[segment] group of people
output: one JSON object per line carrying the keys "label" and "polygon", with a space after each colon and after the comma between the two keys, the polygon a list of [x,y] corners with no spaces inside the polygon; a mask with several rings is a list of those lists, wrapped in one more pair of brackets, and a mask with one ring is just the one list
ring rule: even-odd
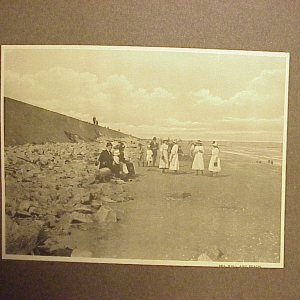
{"label": "group of people", "polygon": [[[203,160],[204,149],[201,141],[199,139],[196,143],[192,143],[190,151],[190,154],[193,159],[192,168],[194,170],[196,170],[196,175],[198,175],[200,170],[203,176],[204,172],[204,158]],[[214,173],[217,176],[220,171],[221,171],[221,167],[219,154],[220,150],[219,149],[217,141],[213,141],[211,145],[212,145],[213,149],[212,150],[211,157],[208,168],[208,169],[213,177]]]}
{"label": "group of people", "polygon": [[[177,141],[168,139],[162,140],[159,144],[155,136],[145,149],[141,142],[138,145],[138,166],[148,166],[146,167],[156,166],[156,162],[159,154],[159,162],[158,166],[164,174],[167,169],[177,173],[179,169],[180,154],[182,150]],[[123,142],[119,142],[114,146],[110,141],[106,145],[106,149],[102,151],[99,157],[99,169],[108,168],[113,176],[126,180],[136,173],[133,164],[130,160],[126,160],[124,153],[125,146]],[[191,168],[196,171],[196,176],[200,172],[204,175],[204,158],[203,160],[204,149],[202,142],[199,140],[191,145],[190,153],[192,160],[192,164]],[[213,177],[214,173],[217,176],[221,169],[219,153],[220,152],[217,141],[214,141],[210,144],[213,146],[208,169]]]}
{"label": "group of people", "polygon": [[151,142],[147,146],[146,152],[141,142],[138,145],[138,166],[156,166],[156,162],[158,154],[160,151],[159,166],[163,173],[164,173],[167,168],[176,172],[179,170],[179,157],[180,149],[178,145],[177,140],[172,141],[168,140],[162,140],[162,145],[161,143],[160,147],[156,137],[154,137]]}
{"label": "group of people", "polygon": [[124,143],[120,142],[113,146],[111,142],[106,143],[106,149],[101,152],[98,161],[100,169],[106,168],[110,170],[112,176],[125,180],[126,180],[135,174],[134,164],[130,161],[125,159],[125,152],[124,154],[125,147]]}
{"label": "group of people", "polygon": [[[166,169],[172,170],[176,173],[179,169],[180,154],[182,153],[181,147],[178,144],[177,140],[170,141],[170,139],[162,140],[160,147],[157,141],[156,137],[152,138],[154,139],[147,145],[146,155],[143,146],[140,142],[138,148],[138,166],[156,166],[156,161],[158,153],[160,151],[159,166],[164,174]],[[196,143],[192,143],[190,153],[192,160],[192,170],[196,171],[197,176],[200,172],[204,175],[204,158],[203,160],[204,149],[201,141],[199,139]],[[221,169],[219,153],[220,152],[217,141],[213,141],[211,145],[213,147],[209,164],[208,169],[213,177],[214,173],[217,176]]]}

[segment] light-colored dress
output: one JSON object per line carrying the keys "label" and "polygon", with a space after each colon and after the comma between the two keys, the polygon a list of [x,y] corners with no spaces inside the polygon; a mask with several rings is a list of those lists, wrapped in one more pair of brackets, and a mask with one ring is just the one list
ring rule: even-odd
{"label": "light-colored dress", "polygon": [[162,169],[168,169],[169,167],[168,149],[168,145],[166,144],[162,144],[160,148],[160,155],[159,168]]}
{"label": "light-colored dress", "polygon": [[[208,170],[212,172],[220,172],[221,170],[221,168],[219,154],[220,151],[219,148],[215,147],[212,150],[212,155],[209,164]],[[217,166],[214,165],[215,162],[217,162]]]}
{"label": "light-colored dress", "polygon": [[190,150],[190,157],[193,158],[194,156],[195,145],[193,144],[192,143]]}
{"label": "light-colored dress", "polygon": [[146,152],[146,156],[147,166],[150,166],[153,160],[153,151],[151,149],[147,149]]}
{"label": "light-colored dress", "polygon": [[195,170],[204,170],[204,163],[203,156],[204,150],[203,146],[195,146],[194,151],[194,159],[192,165],[192,169]]}
{"label": "light-colored dress", "polygon": [[169,169],[172,170],[176,171],[179,170],[179,166],[178,149],[178,144],[174,144],[171,150],[170,157],[170,165]]}

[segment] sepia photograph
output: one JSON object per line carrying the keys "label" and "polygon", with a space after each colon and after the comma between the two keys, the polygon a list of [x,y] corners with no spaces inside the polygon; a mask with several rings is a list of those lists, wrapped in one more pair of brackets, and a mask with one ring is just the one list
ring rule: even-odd
{"label": "sepia photograph", "polygon": [[154,265],[224,267],[284,268],[284,230],[288,94],[289,70],[289,53],[235,50],[109,46],[63,46],[3,45],[1,50],[1,118],[2,230],[2,259],[23,260]]}

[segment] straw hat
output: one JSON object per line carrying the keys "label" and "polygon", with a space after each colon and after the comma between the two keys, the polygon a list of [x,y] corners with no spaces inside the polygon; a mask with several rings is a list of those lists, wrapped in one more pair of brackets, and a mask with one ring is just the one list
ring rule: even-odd
{"label": "straw hat", "polygon": [[217,147],[218,147],[218,143],[214,141],[213,143],[212,141],[212,146]]}
{"label": "straw hat", "polygon": [[113,152],[113,155],[116,156],[120,155],[120,153],[119,149],[115,149]]}

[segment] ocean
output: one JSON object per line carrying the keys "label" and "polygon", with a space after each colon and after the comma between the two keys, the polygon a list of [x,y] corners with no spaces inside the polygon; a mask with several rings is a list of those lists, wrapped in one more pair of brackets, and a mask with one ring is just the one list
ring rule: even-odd
{"label": "ocean", "polygon": [[[221,141],[217,143],[219,144],[220,154],[227,153],[233,155],[242,156],[251,160],[255,162],[259,162],[266,163],[271,162],[276,165],[282,165],[283,157],[283,143],[277,142],[251,142]],[[204,140],[203,145],[206,154],[210,153],[211,149],[211,142],[205,142]],[[191,145],[185,142],[182,146],[184,153],[188,153]]]}

